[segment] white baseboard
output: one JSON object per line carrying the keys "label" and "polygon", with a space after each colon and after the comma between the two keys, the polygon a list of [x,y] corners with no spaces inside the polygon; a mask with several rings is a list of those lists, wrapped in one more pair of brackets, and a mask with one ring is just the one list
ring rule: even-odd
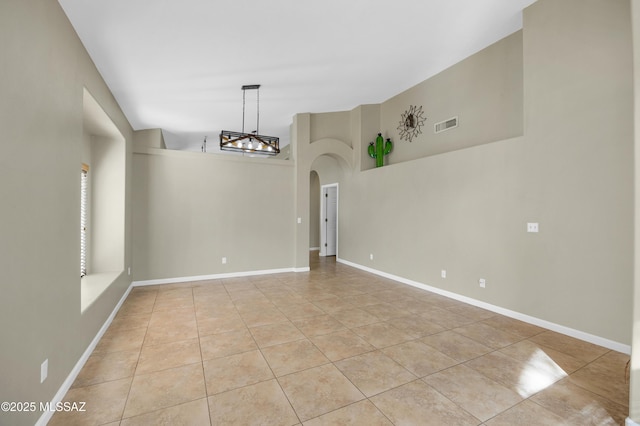
{"label": "white baseboard", "polygon": [[[58,402],[61,402],[73,383],[100,340],[112,322],[119,309],[126,299],[132,289],[132,285],[130,285],[125,292],[107,319],[80,358],[65,380],[52,400],[50,406],[55,407]],[[45,411],[36,423],[36,426],[46,426],[54,414],[54,411]]]}
{"label": "white baseboard", "polygon": [[638,423],[634,421],[628,417],[627,417],[625,421],[625,426],[640,426],[640,423]]}
{"label": "white baseboard", "polygon": [[320,247],[312,247],[308,250],[311,251],[319,251],[320,249]]}
{"label": "white baseboard", "polygon": [[434,287],[402,277],[391,274],[338,258],[337,262],[381,276],[402,283],[441,295],[456,300],[494,312],[512,318],[538,326],[563,334],[619,352],[629,355],[631,352],[631,346],[627,345],[594,335],[534,317],[484,302],[465,296]]}
{"label": "white baseboard", "polygon": [[[179,277],[163,279],[158,279],[138,281],[135,281],[131,284],[135,287],[140,286],[181,283],[195,281],[214,280],[218,279],[242,277],[291,272],[305,272],[305,268],[280,268],[282,269],[259,270],[254,271],[236,272],[216,274],[183,277]],[[307,266],[306,271],[310,270]]]}
{"label": "white baseboard", "polygon": [[[123,295],[107,319],[74,367],[52,400],[50,406],[54,406],[63,399],[98,343],[112,322],[115,316],[129,294],[132,288],[138,286],[175,283],[224,278],[241,277],[289,272],[301,272],[310,271],[309,267],[303,268],[290,268],[266,270],[242,272],[220,274],[201,276],[182,277],[166,279],[140,281],[132,282]],[[55,412],[52,411],[43,413],[37,422],[35,426],[46,426]]]}

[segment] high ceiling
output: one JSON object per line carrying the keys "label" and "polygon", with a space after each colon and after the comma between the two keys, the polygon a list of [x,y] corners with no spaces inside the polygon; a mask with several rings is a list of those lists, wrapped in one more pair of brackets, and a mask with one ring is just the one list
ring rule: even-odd
{"label": "high ceiling", "polygon": [[[213,147],[221,130],[241,131],[243,107],[241,85],[260,84],[260,134],[280,136],[282,145],[289,143],[289,128],[294,114],[302,112],[323,112],[349,110],[361,104],[380,103],[432,76],[522,27],[522,10],[536,0],[325,0],[312,2],[299,0],[58,0],[134,129],[163,128],[169,149],[199,150],[206,135]],[[256,130],[256,91],[247,91],[246,131]]]}

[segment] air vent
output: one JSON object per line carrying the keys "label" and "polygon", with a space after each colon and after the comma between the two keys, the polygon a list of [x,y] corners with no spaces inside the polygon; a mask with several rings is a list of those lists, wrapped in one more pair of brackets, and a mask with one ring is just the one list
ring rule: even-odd
{"label": "air vent", "polygon": [[454,128],[458,127],[458,117],[454,117],[447,120],[434,124],[434,133],[438,133]]}

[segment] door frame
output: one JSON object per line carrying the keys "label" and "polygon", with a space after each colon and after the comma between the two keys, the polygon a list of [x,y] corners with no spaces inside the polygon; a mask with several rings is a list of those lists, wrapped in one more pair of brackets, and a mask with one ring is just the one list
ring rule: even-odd
{"label": "door frame", "polygon": [[326,242],[326,234],[324,231],[326,224],[325,219],[326,205],[326,201],[327,197],[324,196],[325,191],[324,190],[329,187],[336,187],[336,234],[335,238],[336,244],[336,259],[338,258],[339,236],[339,185],[340,184],[336,183],[321,185],[320,190],[320,198],[321,196],[320,205],[320,249],[319,256],[326,256],[325,244]]}

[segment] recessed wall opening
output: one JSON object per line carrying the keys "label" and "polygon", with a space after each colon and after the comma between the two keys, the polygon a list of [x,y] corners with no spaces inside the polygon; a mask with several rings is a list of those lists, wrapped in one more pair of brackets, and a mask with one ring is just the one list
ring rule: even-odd
{"label": "recessed wall opening", "polygon": [[83,91],[83,135],[82,164],[78,165],[79,172],[85,165],[89,170],[86,177],[86,201],[84,258],[86,274],[81,280],[81,310],[83,311],[95,301],[124,270],[125,236],[125,139],[113,122],[87,90]]}

